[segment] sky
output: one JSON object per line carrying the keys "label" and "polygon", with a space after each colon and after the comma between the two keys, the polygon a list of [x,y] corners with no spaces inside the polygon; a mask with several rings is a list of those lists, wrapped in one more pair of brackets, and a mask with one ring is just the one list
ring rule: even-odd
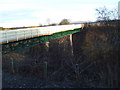
{"label": "sky", "polygon": [[119,0],[0,0],[0,27],[13,27],[30,26],[37,26],[41,24],[43,25],[48,24],[48,22],[52,24],[53,23],[58,23],[63,19],[68,19],[73,22],[76,21],[95,21],[97,17],[97,15],[95,9],[101,7],[106,6],[108,9],[117,8],[118,2]]}

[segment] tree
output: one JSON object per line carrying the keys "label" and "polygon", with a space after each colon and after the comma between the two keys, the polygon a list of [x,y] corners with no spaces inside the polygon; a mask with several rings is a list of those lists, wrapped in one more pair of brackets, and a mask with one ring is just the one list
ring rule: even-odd
{"label": "tree", "polygon": [[106,21],[109,20],[113,20],[117,19],[117,13],[118,15],[117,9],[109,10],[104,6],[105,7],[101,7],[98,9],[96,9],[98,15],[97,20],[100,21],[104,21],[102,20]]}
{"label": "tree", "polygon": [[58,24],[61,25],[65,25],[70,24],[69,20],[68,19],[64,19]]}

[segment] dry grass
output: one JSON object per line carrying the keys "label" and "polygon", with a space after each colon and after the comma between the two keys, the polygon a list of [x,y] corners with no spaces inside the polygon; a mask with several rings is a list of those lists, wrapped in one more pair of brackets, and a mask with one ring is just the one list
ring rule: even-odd
{"label": "dry grass", "polygon": [[77,82],[76,85],[91,87],[118,87],[118,62],[119,64],[118,58],[119,48],[119,44],[117,40],[119,39],[118,34],[119,36],[118,30],[115,26],[116,24],[113,25],[113,27],[110,23],[109,26],[96,26],[96,25],[85,28],[85,30],[77,34],[74,34],[73,39],[73,46],[74,56],[72,56],[72,50],[70,42],[70,37],[68,36],[58,39],[52,41],[48,44],[43,44],[32,47],[25,51],[27,52],[23,54],[17,53],[12,53],[5,56],[3,56],[3,70],[5,70],[10,72],[14,71],[12,69],[11,59],[9,58],[12,58],[14,62],[14,68],[15,74],[20,74],[26,76],[30,75],[38,77],[42,79],[44,79],[45,67],[44,69],[45,65],[44,62],[47,61],[48,63],[47,69],[48,77],[47,79],[53,81],[64,81]]}

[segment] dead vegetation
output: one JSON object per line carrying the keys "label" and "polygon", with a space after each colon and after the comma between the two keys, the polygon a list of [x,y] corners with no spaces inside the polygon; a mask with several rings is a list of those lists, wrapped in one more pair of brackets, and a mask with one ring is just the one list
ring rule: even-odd
{"label": "dead vegetation", "polygon": [[[95,25],[94,26],[90,25],[87,25],[90,27],[87,27],[81,32],[74,34],[72,40],[73,44],[71,47],[70,40],[70,36],[68,36],[51,41],[50,42],[49,44],[41,44],[24,50],[24,52],[14,53],[9,54],[5,56],[3,56],[3,71],[5,71],[25,76],[34,76],[44,80],[51,81],[55,81],[60,82],[58,81],[67,82],[65,81],[70,82],[76,83],[76,87],[101,87],[101,88],[105,87],[114,88],[118,88],[119,79],[118,77],[119,69],[118,71],[119,66],[118,65],[119,61],[118,60],[119,56],[118,54],[120,49],[119,48],[120,43],[119,42],[119,37],[118,26],[117,26],[119,22],[113,21],[111,25],[110,21],[107,25],[107,26],[103,25],[99,26]],[[73,56],[72,54],[73,51]]]}

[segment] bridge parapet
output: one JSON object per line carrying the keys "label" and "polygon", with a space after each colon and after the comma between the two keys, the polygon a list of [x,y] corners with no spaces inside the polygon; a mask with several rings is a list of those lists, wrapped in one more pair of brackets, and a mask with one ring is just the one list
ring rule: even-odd
{"label": "bridge parapet", "polygon": [[80,24],[76,24],[78,25],[65,25],[51,26],[44,27],[34,28],[20,29],[11,30],[5,31],[0,31],[0,32],[2,35],[0,37],[0,43],[2,43],[2,44],[11,42],[16,41],[22,40],[30,38],[37,37],[45,35],[52,35],[52,34],[64,31],[74,30],[75,29],[80,28],[83,26]]}

